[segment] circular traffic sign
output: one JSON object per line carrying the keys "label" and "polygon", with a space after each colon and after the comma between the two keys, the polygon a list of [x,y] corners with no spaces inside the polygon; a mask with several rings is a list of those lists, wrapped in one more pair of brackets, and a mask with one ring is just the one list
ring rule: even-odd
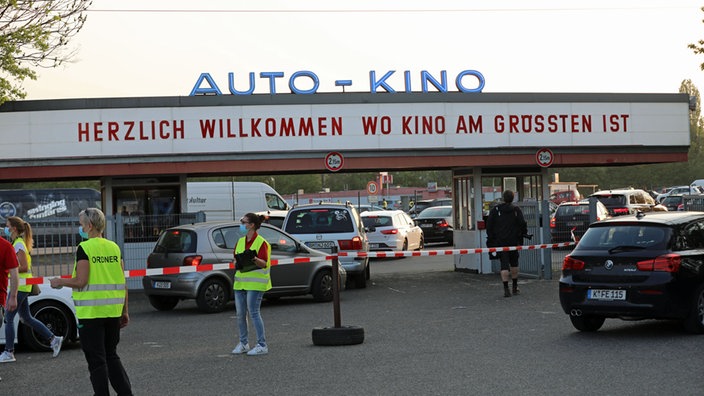
{"label": "circular traffic sign", "polygon": [[331,152],[326,155],[325,160],[325,167],[330,171],[335,172],[339,170],[343,167],[344,161],[343,155],[338,152]]}
{"label": "circular traffic sign", "polygon": [[368,194],[372,195],[376,195],[378,192],[378,187],[376,182],[374,181],[369,181],[367,185],[367,190]]}
{"label": "circular traffic sign", "polygon": [[547,148],[543,148],[539,150],[538,150],[536,154],[536,161],[539,166],[544,167],[548,167],[553,164],[554,156],[551,150]]}

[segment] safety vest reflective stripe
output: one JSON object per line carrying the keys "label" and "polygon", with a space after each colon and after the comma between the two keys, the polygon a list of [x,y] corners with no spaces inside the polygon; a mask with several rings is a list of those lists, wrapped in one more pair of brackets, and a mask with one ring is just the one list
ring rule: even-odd
{"label": "safety vest reflective stripe", "polygon": [[[124,272],[121,265],[122,258],[119,247],[113,242],[103,238],[92,238],[80,243],[80,246],[88,257],[90,266],[88,283],[82,289],[74,289],[73,294],[74,303],[76,308],[76,316],[80,319],[121,317],[126,295]],[[74,268],[74,278],[76,273]]]}
{"label": "safety vest reflective stripe", "polygon": [[[245,290],[266,291],[272,288],[270,275],[271,261],[271,247],[261,235],[257,235],[257,236],[250,247],[251,250],[258,252],[263,244],[266,244],[267,250],[267,265],[265,268],[261,268],[243,273],[238,270],[235,274],[235,281],[233,287],[234,290]],[[237,254],[244,252],[246,244],[246,237],[243,237],[238,240],[234,253]]]}

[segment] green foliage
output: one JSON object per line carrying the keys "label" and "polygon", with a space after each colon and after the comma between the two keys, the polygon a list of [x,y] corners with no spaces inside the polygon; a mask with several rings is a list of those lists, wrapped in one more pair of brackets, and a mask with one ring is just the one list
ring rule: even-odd
{"label": "green foliage", "polygon": [[[690,44],[689,43],[688,48],[693,50],[693,52],[697,55],[704,54],[704,40],[700,40],[695,44]],[[701,70],[704,70],[704,64],[703,62],[700,66]],[[701,10],[704,11],[704,7],[702,7]]]}
{"label": "green foliage", "polygon": [[34,80],[38,77],[35,68],[53,68],[71,59],[74,53],[68,50],[67,43],[81,30],[86,19],[84,13],[91,4],[92,0],[36,0],[32,1],[0,0],[0,104],[8,100],[23,99],[26,95],[21,83],[28,78]]}

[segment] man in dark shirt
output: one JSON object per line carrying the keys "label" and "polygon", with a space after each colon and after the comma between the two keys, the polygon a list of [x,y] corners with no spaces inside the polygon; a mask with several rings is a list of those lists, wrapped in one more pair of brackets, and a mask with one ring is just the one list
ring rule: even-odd
{"label": "man in dark shirt", "polygon": [[[527,224],[520,208],[512,204],[514,197],[514,193],[510,190],[503,191],[503,203],[498,205],[491,209],[487,222],[487,246],[494,247],[520,246],[524,235],[527,235]],[[508,286],[509,274],[509,268],[511,275],[513,292],[514,296],[520,292],[517,286],[518,272],[518,265],[519,251],[496,252],[501,264],[501,276],[504,288],[504,297],[511,297],[511,293]]]}

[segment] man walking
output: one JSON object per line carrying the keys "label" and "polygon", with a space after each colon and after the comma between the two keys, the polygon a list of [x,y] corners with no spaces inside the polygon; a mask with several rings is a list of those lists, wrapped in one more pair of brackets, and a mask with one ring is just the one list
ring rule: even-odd
{"label": "man walking", "polygon": [[[527,224],[522,213],[521,209],[513,204],[514,194],[510,189],[503,192],[503,202],[491,209],[487,222],[487,246],[497,247],[514,246],[519,246],[522,242],[523,236],[527,234]],[[512,287],[513,295],[519,294],[519,290],[517,285],[518,275],[518,266],[519,252],[514,250],[505,252],[503,251],[497,252],[501,267],[501,274],[504,290],[504,297],[511,297],[511,293],[508,286],[509,274],[509,268],[512,281]]]}

